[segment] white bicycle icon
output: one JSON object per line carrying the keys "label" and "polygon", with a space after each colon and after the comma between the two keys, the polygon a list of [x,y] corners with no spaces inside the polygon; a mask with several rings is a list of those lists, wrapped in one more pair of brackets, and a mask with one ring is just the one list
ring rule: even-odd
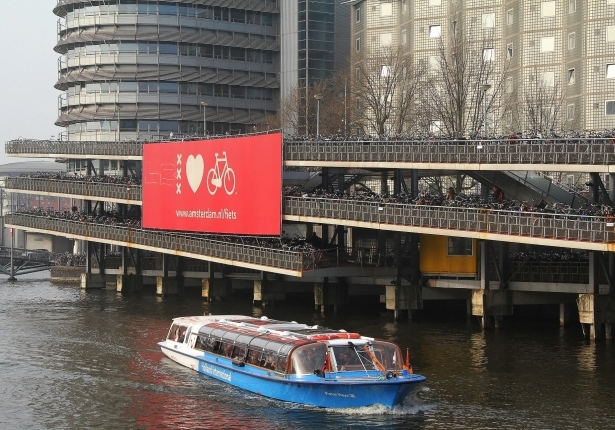
{"label": "white bicycle icon", "polygon": [[[210,194],[212,195],[216,193],[217,189],[223,186],[227,194],[231,195],[234,191],[236,183],[234,170],[228,166],[226,152],[223,152],[224,157],[220,158],[216,152],[215,154],[216,162],[214,167],[208,171],[207,180],[207,187]],[[222,170],[220,170],[220,165],[223,164]]]}

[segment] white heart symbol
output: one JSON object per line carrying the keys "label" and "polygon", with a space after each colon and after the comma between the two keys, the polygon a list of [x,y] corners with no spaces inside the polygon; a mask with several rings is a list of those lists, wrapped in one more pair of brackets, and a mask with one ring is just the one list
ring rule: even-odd
{"label": "white heart symbol", "polygon": [[189,155],[186,163],[186,167],[185,171],[188,182],[193,192],[196,193],[199,188],[202,181],[204,169],[204,164],[202,156],[200,154],[195,157],[193,155]]}

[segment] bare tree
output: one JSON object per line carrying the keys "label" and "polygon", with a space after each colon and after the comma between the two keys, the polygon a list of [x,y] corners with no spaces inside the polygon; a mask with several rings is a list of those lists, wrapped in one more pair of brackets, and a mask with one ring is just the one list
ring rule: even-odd
{"label": "bare tree", "polygon": [[555,78],[555,74],[551,72],[540,73],[535,70],[529,83],[524,92],[525,95],[523,104],[527,131],[536,134],[550,134],[561,125],[561,110],[564,98],[564,94]]}
{"label": "bare tree", "polygon": [[354,58],[355,70],[355,75],[352,80],[351,89],[352,98],[356,101],[353,107],[353,122],[365,132],[373,131],[378,135],[384,135],[391,132],[400,133],[404,131],[407,126],[412,124],[411,119],[417,107],[415,102],[418,98],[425,68],[414,66],[413,57],[401,47],[395,48],[382,48],[376,53],[371,53],[367,51],[362,55]]}
{"label": "bare tree", "polygon": [[291,90],[289,95],[285,98],[280,100],[278,111],[278,121],[282,130],[287,133],[295,134],[299,133],[302,128],[305,128],[305,117],[301,109],[302,103],[301,93],[303,90],[298,87],[293,87]]}
{"label": "bare tree", "polygon": [[[460,137],[465,134],[477,132],[485,126],[485,109],[492,114],[494,121],[499,121],[500,100],[505,76],[509,62],[495,62],[496,43],[488,32],[483,39],[477,40],[474,35],[485,29],[474,28],[470,25],[463,26],[465,15],[453,12],[453,18],[448,37],[441,37],[437,56],[429,58],[430,78],[428,82],[428,97],[429,111],[433,121],[439,121],[439,128],[443,134],[454,137]],[[497,124],[493,123],[492,127],[496,128]]]}

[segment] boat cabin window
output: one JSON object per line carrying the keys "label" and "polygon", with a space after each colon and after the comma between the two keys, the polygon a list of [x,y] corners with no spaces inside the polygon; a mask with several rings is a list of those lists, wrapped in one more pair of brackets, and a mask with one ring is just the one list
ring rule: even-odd
{"label": "boat cabin window", "polygon": [[168,340],[172,340],[178,342],[184,342],[184,341],[188,327],[183,325],[175,324],[173,324],[170,329],[167,338]]}
{"label": "boat cabin window", "polygon": [[383,366],[388,370],[396,370],[402,367],[403,362],[401,352],[398,346],[392,343],[385,342],[379,341],[373,341],[373,349],[374,353]]}
{"label": "boat cabin window", "polygon": [[401,362],[401,358],[396,345],[385,342],[374,341],[370,350],[368,351],[366,346],[333,346],[332,348],[335,361],[336,371],[378,370],[383,366],[386,370],[396,370],[396,364],[399,368]]}
{"label": "boat cabin window", "polygon": [[262,366],[264,363],[263,351],[261,349],[251,348],[250,348],[247,355],[246,360],[247,363],[253,365],[258,366]]}
{"label": "boat cabin window", "polygon": [[313,374],[315,370],[321,370],[325,362],[325,360],[327,349],[326,345],[322,343],[317,343],[315,344],[310,344],[298,347],[293,352],[291,356],[292,367],[291,372],[298,375],[307,374]]}
{"label": "boat cabin window", "polygon": [[205,351],[207,348],[207,339],[203,336],[197,336],[196,343],[195,341],[194,349],[200,350],[201,351]]}

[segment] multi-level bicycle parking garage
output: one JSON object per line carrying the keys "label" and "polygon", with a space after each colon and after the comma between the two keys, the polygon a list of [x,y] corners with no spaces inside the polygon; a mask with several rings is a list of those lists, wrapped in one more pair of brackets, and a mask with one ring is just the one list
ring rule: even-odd
{"label": "multi-level bicycle parking garage", "polygon": [[[308,194],[282,196],[283,223],[307,226],[305,232],[319,227],[326,244],[332,231],[338,233],[337,243],[319,251],[286,249],[211,238],[206,235],[144,229],[139,226],[107,225],[29,213],[16,213],[6,216],[6,224],[17,228],[86,240],[90,243],[86,284],[95,285],[100,276],[116,275],[122,288],[134,281],[129,278],[147,273],[158,277],[159,291],[164,294],[178,291],[180,277],[170,277],[169,272],[202,279],[204,297],[226,294],[232,277],[253,280],[255,300],[279,300],[285,298],[285,284],[306,284],[313,289],[316,306],[343,304],[351,294],[375,293],[397,314],[422,308],[423,300],[465,299],[484,324],[510,314],[516,304],[560,304],[560,320],[565,320],[575,302],[581,322],[589,325],[592,337],[600,334],[602,326],[610,338],[614,305],[613,297],[615,226],[611,216],[543,213],[495,208],[441,206],[315,197]],[[590,174],[594,184],[589,201],[614,202],[613,189],[602,178],[613,184],[615,147],[611,138],[557,138],[535,140],[391,141],[289,140],[284,141],[284,166],[319,171],[324,185],[343,191],[360,176],[393,178],[394,195],[406,187],[410,193],[417,193],[418,177],[459,172],[475,174],[486,189],[495,181],[492,172],[513,172],[506,177],[509,188],[526,197],[533,194],[546,199],[556,199],[559,195],[540,188],[539,183],[521,183],[519,171],[552,171]],[[145,142],[71,142],[19,140],[6,143],[6,155],[84,160],[121,160],[125,168],[131,162],[137,176]],[[68,197],[93,202],[141,206],[141,185],[89,181],[19,177],[6,179],[6,189],[12,192]],[[427,243],[432,237],[470,239],[474,268],[464,271],[426,271],[422,261],[430,251]],[[587,250],[587,261],[565,262],[521,262],[508,260],[509,248],[520,244]],[[137,250],[161,255],[149,269],[142,268]],[[102,243],[122,247],[122,257],[105,259]],[[211,263],[225,267],[222,278]]]}

